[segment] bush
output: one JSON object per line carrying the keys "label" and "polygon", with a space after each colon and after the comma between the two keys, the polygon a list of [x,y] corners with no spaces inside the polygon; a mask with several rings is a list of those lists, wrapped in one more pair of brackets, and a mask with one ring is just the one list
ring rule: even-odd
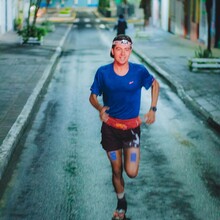
{"label": "bush", "polygon": [[22,29],[23,30],[18,30],[18,35],[22,36],[22,37],[25,43],[26,42],[27,42],[30,37],[33,37],[39,39],[37,40],[41,40],[42,37],[46,35],[46,32],[47,34],[46,28],[42,27],[31,26],[27,26]]}
{"label": "bush", "polygon": [[45,28],[47,32],[52,32],[56,29],[55,28],[54,24],[50,21],[47,20],[41,23],[41,25]]}
{"label": "bush", "polygon": [[22,19],[20,17],[14,20],[14,30],[20,30],[22,26]]}
{"label": "bush", "polygon": [[61,12],[58,13],[63,14],[70,14],[71,12],[71,8],[65,8],[59,11]]}
{"label": "bush", "polygon": [[212,52],[207,49],[205,49],[203,50],[200,45],[197,50],[195,52],[195,58],[210,58],[214,57],[212,56]]}

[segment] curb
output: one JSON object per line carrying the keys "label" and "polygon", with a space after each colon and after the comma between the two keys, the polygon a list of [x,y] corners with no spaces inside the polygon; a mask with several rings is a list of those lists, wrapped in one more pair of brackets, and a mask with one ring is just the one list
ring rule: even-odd
{"label": "curb", "polygon": [[52,56],[41,78],[34,89],[32,93],[29,97],[21,112],[15,122],[12,126],[7,135],[3,141],[1,146],[0,147],[0,181],[1,181],[5,171],[7,167],[18,142],[28,124],[33,112],[35,106],[37,102],[44,87],[46,86],[52,72],[54,66],[59,58],[60,54],[61,54],[63,45],[71,29],[70,25],[61,40],[58,47],[57,46],[56,50]]}
{"label": "curb", "polygon": [[219,122],[208,112],[192,98],[186,93],[183,87],[170,76],[168,72],[164,70],[160,67],[158,65],[145,55],[141,53],[133,48],[133,51],[135,55],[139,57],[142,61],[148,65],[155,71],[164,79],[168,82],[170,86],[174,89],[178,96],[191,108],[198,113],[206,120],[208,124],[212,126],[215,130],[219,132],[220,130],[220,122]]}

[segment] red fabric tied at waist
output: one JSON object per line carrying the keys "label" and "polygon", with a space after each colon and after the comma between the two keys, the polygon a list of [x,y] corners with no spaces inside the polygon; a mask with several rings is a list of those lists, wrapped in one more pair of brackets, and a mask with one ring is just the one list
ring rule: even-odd
{"label": "red fabric tied at waist", "polygon": [[105,123],[108,125],[117,129],[126,130],[135,128],[139,126],[142,122],[140,118],[141,117],[138,117],[130,119],[122,120],[123,119],[118,119],[110,117],[109,117],[107,121]]}

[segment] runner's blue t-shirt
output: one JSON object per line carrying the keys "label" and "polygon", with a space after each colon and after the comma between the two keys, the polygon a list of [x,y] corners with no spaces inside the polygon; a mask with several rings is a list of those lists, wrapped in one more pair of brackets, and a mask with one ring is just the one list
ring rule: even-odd
{"label": "runner's blue t-shirt", "polygon": [[107,112],[111,117],[121,119],[129,119],[137,117],[139,114],[140,109],[141,93],[142,86],[146,88],[144,89],[149,89],[153,82],[154,78],[143,65],[129,62],[129,70],[127,74],[123,76],[120,76],[115,73],[113,67],[113,63],[100,67],[97,71],[95,75],[94,81],[91,87],[91,93],[96,95],[103,96],[103,100],[104,106],[108,106],[110,108]]}

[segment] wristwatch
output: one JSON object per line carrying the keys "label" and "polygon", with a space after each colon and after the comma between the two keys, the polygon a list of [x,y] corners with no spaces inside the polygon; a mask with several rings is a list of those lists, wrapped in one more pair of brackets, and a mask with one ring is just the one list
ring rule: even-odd
{"label": "wristwatch", "polygon": [[157,111],[157,107],[156,106],[152,106],[151,108],[150,106],[150,111],[151,109],[154,113],[155,112]]}

